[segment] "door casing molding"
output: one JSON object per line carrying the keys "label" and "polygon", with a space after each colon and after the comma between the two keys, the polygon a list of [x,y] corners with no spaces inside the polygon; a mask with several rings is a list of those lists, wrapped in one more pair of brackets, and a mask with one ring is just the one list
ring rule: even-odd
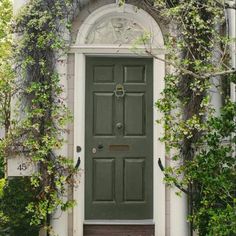
{"label": "door casing molding", "polygon": [[[85,108],[85,66],[86,56],[89,55],[131,57],[148,57],[143,47],[139,48],[142,53],[138,54],[131,51],[129,46],[118,46],[120,50],[117,50],[117,46],[111,47],[111,45],[103,45],[101,51],[101,47],[94,45],[85,46],[84,41],[92,24],[101,17],[105,17],[108,14],[112,14],[112,12],[119,12],[122,10],[115,4],[109,4],[96,10],[90,14],[81,26],[77,38],[76,45],[72,47],[73,53],[75,53],[74,100],[74,161],[77,162],[78,155],[76,152],[76,147],[77,145],[81,146],[82,150],[80,154],[81,164],[81,173],[78,187],[74,189],[73,196],[77,203],[73,210],[73,236],[83,236],[83,225],[85,221],[84,217],[85,203],[84,199],[85,191],[84,173],[85,155]],[[156,124],[155,121],[161,118],[160,112],[154,107],[153,114],[154,125],[153,126],[153,149],[153,200],[153,222],[155,225],[155,235],[165,235],[166,223],[166,213],[165,208],[166,202],[165,189],[165,185],[163,182],[163,174],[158,166],[158,158],[162,159],[162,163],[165,163],[165,145],[158,140],[164,132],[160,124]],[[144,25],[152,29],[154,42],[158,42],[158,46],[164,47],[163,38],[159,27],[155,20],[146,12],[142,10],[135,11],[134,6],[126,4],[125,12],[133,18],[135,14],[135,20],[139,19],[138,21]],[[153,100],[154,102],[161,98],[161,93],[164,88],[165,64],[163,61],[153,58]],[[157,50],[158,57],[164,60],[164,51],[160,50]]]}

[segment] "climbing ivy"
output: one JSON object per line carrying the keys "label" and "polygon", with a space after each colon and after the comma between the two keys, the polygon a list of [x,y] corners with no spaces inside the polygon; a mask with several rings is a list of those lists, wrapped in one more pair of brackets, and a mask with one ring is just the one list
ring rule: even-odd
{"label": "climbing ivy", "polygon": [[4,151],[6,156],[24,156],[29,158],[37,165],[38,170],[31,178],[31,190],[34,194],[27,206],[26,210],[31,217],[31,225],[44,226],[48,233],[52,233],[50,226],[50,222],[51,216],[58,207],[65,211],[74,205],[74,201],[67,198],[67,187],[75,184],[74,177],[78,171],[74,166],[73,161],[68,157],[60,155],[60,151],[65,143],[64,136],[67,131],[67,123],[72,119],[63,96],[64,88],[61,84],[60,79],[60,75],[57,71],[57,66],[61,61],[62,56],[66,54],[70,41],[66,34],[70,35],[70,23],[74,16],[77,6],[77,2],[68,0],[31,0],[23,7],[15,20],[14,26],[14,30],[17,35],[16,44],[14,50],[14,62],[17,79],[14,84],[17,84],[17,91],[16,98],[17,102],[11,124],[4,142]]}
{"label": "climbing ivy", "polygon": [[[211,104],[212,84],[216,84],[218,91],[227,99],[228,93],[222,90],[222,84],[228,84],[235,81],[235,69],[230,68],[229,59],[229,46],[232,41],[228,36],[228,25],[223,0],[188,0],[184,1],[176,0],[145,0],[140,4],[144,4],[165,20],[170,30],[170,34],[166,35],[165,42],[167,53],[165,61],[172,69],[173,73],[168,73],[165,78],[166,86],[162,94],[163,98],[155,104],[164,115],[159,122],[163,124],[165,131],[162,141],[165,142],[168,157],[172,162],[176,161],[177,165],[165,167],[165,179],[167,183],[177,185],[187,193],[192,203],[192,210],[189,215],[189,219],[201,235],[236,235],[235,218],[235,182],[236,184],[234,149],[235,141],[235,125],[234,118],[236,110],[235,104],[228,99],[224,100],[224,105],[220,116],[216,116],[214,108]],[[18,35],[18,41],[15,50],[15,62],[18,78],[18,118],[11,125],[4,145],[6,154],[11,155],[26,155],[38,164],[38,172],[31,177],[31,186],[35,196],[34,200],[28,204],[27,210],[32,216],[31,224],[44,225],[50,231],[50,216],[58,206],[64,210],[74,205],[74,201],[63,201],[62,197],[66,192],[66,185],[74,184],[73,176],[77,172],[69,158],[58,154],[65,141],[63,136],[66,131],[66,124],[71,119],[63,97],[63,88],[60,82],[60,76],[56,71],[56,66],[62,55],[66,53],[69,43],[65,38],[65,33],[69,36],[70,26],[77,7],[76,1],[68,0],[30,0],[22,10],[15,22],[15,31]],[[126,3],[122,0],[121,5]]]}
{"label": "climbing ivy", "polygon": [[[11,110],[10,105],[11,101],[12,93],[14,93],[15,87],[13,82],[14,74],[11,66],[12,46],[11,20],[12,18],[12,3],[8,0],[1,0],[0,3],[0,127],[1,131],[6,133],[9,128],[10,124],[10,118]],[[0,178],[3,178],[4,174],[5,158],[4,154],[1,150],[2,150],[2,143],[0,142]]]}
{"label": "climbing ivy", "polygon": [[[165,179],[167,184],[177,186],[182,191],[188,194],[191,203],[189,215],[189,219],[194,229],[198,231],[199,235],[236,235],[236,205],[236,198],[235,194],[236,182],[235,136],[236,128],[235,120],[236,104],[229,99],[229,92],[222,89],[235,81],[236,71],[230,67],[229,46],[236,39],[230,39],[228,35],[228,21],[223,1],[202,0],[198,1],[187,0],[183,1],[171,1],[157,0],[155,1],[147,1],[152,8],[169,23],[170,32],[166,37],[165,43],[167,52],[166,59],[167,66],[171,67],[172,73],[167,73],[165,80],[166,85],[162,94],[163,98],[156,102],[156,106],[165,115],[158,122],[162,123],[165,130],[162,140],[166,146],[167,156],[171,164],[165,168]],[[213,93],[222,94],[223,106],[218,117],[212,102]]]}

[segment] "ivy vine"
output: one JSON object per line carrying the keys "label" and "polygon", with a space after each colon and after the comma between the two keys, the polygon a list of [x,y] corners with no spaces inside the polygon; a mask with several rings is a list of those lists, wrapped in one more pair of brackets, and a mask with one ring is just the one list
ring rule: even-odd
{"label": "ivy vine", "polygon": [[[194,1],[190,0],[182,1],[173,1],[155,0],[157,1],[145,1],[151,9],[165,18],[171,27],[170,33],[166,38],[166,48],[168,52],[165,63],[173,68],[174,73],[168,73],[165,78],[166,85],[162,94],[163,98],[156,102],[157,108],[164,114],[163,119],[158,121],[164,125],[165,133],[162,139],[166,146],[167,155],[170,161],[171,165],[165,168],[165,179],[167,184],[177,186],[183,192],[188,194],[191,205],[189,216],[193,229],[197,230],[200,236],[236,235],[236,197],[235,193],[236,185],[236,168],[235,149],[236,139],[235,135],[236,129],[235,119],[236,109],[236,104],[230,100],[228,90],[223,89],[235,82],[236,74],[235,68],[231,68],[230,63],[229,46],[236,40],[230,38],[228,34],[228,21],[224,1],[214,1],[208,0]],[[222,95],[222,107],[219,117],[212,103],[212,96],[214,92]]]}
{"label": "ivy vine", "polygon": [[[169,160],[178,164],[165,168],[165,180],[170,185],[177,185],[189,195],[192,208],[189,214],[189,219],[200,236],[227,236],[236,235],[236,198],[235,194],[236,180],[235,138],[236,128],[235,120],[236,108],[235,102],[230,101],[228,92],[223,89],[227,85],[236,81],[235,68],[231,68],[230,64],[229,47],[232,42],[228,35],[228,20],[226,15],[225,2],[221,0],[145,0],[140,3],[165,19],[171,29],[165,40],[167,52],[165,63],[174,69],[174,73],[168,73],[165,78],[166,85],[163,94],[163,98],[156,103],[157,108],[164,114],[163,119],[158,121],[164,125],[165,133],[162,139],[165,143]],[[14,53],[16,69],[18,79],[15,83],[17,87],[18,109],[20,119],[12,118],[7,125],[7,133],[5,141],[1,144],[5,149],[5,155],[24,155],[30,157],[38,166],[38,172],[31,177],[31,185],[35,194],[34,200],[28,204],[27,210],[32,216],[31,224],[38,225],[43,225],[50,231],[50,215],[59,207],[64,210],[74,205],[74,201],[68,200],[64,201],[62,197],[67,191],[67,185],[73,185],[77,170],[70,159],[57,153],[65,143],[63,136],[66,131],[66,124],[70,121],[71,117],[63,97],[63,88],[60,82],[60,77],[56,70],[56,65],[61,56],[65,54],[69,44],[64,38],[66,32],[70,35],[70,28],[77,6],[77,2],[72,0],[31,0],[24,7],[15,22],[14,28],[18,35],[18,40]],[[223,106],[218,117],[215,110],[211,103],[212,95],[211,91],[214,82],[219,93],[224,97]],[[122,0],[120,4],[126,3]],[[146,52],[152,54],[151,50]]]}
{"label": "ivy vine", "polygon": [[71,23],[77,7],[77,2],[70,0],[31,0],[23,7],[15,20],[14,30],[17,34],[17,43],[14,53],[17,77],[17,100],[18,106],[15,112],[17,115],[9,130],[5,143],[5,151],[9,157],[11,155],[23,155],[30,158],[37,166],[38,170],[31,178],[31,184],[34,194],[34,200],[28,204],[26,210],[32,216],[31,221],[32,225],[44,226],[48,233],[52,232],[50,225],[50,217],[59,206],[63,211],[74,206],[75,202],[67,198],[63,198],[67,193],[67,187],[75,184],[75,180],[74,176],[79,172],[75,167],[71,158],[60,155],[60,151],[66,141],[63,136],[67,131],[67,124],[71,119],[71,115],[68,109],[63,95],[64,89],[60,81],[60,76],[57,71],[56,66],[60,61],[62,56],[66,54],[70,40],[65,40],[65,34],[70,35],[70,31]]}
{"label": "ivy vine", "polygon": [[[11,107],[10,107],[12,94],[13,94],[15,90],[14,81],[14,74],[11,66],[12,48],[12,40],[13,42],[11,31],[12,7],[12,3],[7,0],[1,0],[0,3],[0,128],[5,130],[6,134],[10,126]],[[1,179],[4,175],[4,169],[3,167],[5,163],[5,158],[3,152],[0,151],[0,177]],[[0,150],[1,150],[2,145],[0,142]]]}

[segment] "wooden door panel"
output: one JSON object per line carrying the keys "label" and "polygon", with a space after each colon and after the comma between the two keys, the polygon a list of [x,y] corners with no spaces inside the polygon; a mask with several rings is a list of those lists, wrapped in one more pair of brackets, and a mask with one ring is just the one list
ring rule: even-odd
{"label": "wooden door panel", "polygon": [[124,82],[127,83],[145,83],[145,66],[141,65],[136,65],[134,66],[130,65],[128,66],[124,66]]}
{"label": "wooden door panel", "polygon": [[115,110],[114,103],[114,97],[113,93],[94,93],[93,105],[94,109],[93,113],[94,119],[94,134],[95,136],[106,135],[112,136],[113,134],[114,113],[114,108]]}
{"label": "wooden door panel", "polygon": [[124,122],[125,126],[124,128],[125,132],[124,135],[127,136],[141,136],[145,135],[146,126],[146,122],[145,115],[146,115],[145,108],[145,94],[143,93],[126,93],[126,95],[124,99]]}
{"label": "wooden door panel", "polygon": [[104,159],[101,158],[97,159],[93,159],[93,184],[92,182],[93,189],[92,187],[93,195],[93,202],[104,201],[115,201],[115,178],[114,173],[115,175],[115,162],[114,158]]}
{"label": "wooden door panel", "polygon": [[124,199],[122,199],[126,202],[133,201],[145,201],[145,172],[144,174],[145,168],[145,159],[141,158],[135,159],[137,158],[125,158],[124,161]]}
{"label": "wooden door panel", "polygon": [[114,65],[98,65],[93,67],[93,81],[96,83],[110,83],[114,82]]}
{"label": "wooden door panel", "polygon": [[[85,142],[86,146],[85,155],[85,219],[151,219],[153,216],[153,191],[152,187],[153,179],[153,174],[152,170],[153,166],[153,114],[152,59],[130,58],[121,58],[87,57],[86,64],[86,131]],[[123,97],[115,92],[118,86],[122,90]]]}

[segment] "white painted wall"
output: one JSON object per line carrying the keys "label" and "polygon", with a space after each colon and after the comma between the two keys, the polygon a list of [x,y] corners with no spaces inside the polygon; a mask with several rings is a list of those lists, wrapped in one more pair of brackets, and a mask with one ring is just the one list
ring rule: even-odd
{"label": "white painted wall", "polygon": [[19,10],[27,1],[28,0],[13,0],[13,12],[15,16]]}

